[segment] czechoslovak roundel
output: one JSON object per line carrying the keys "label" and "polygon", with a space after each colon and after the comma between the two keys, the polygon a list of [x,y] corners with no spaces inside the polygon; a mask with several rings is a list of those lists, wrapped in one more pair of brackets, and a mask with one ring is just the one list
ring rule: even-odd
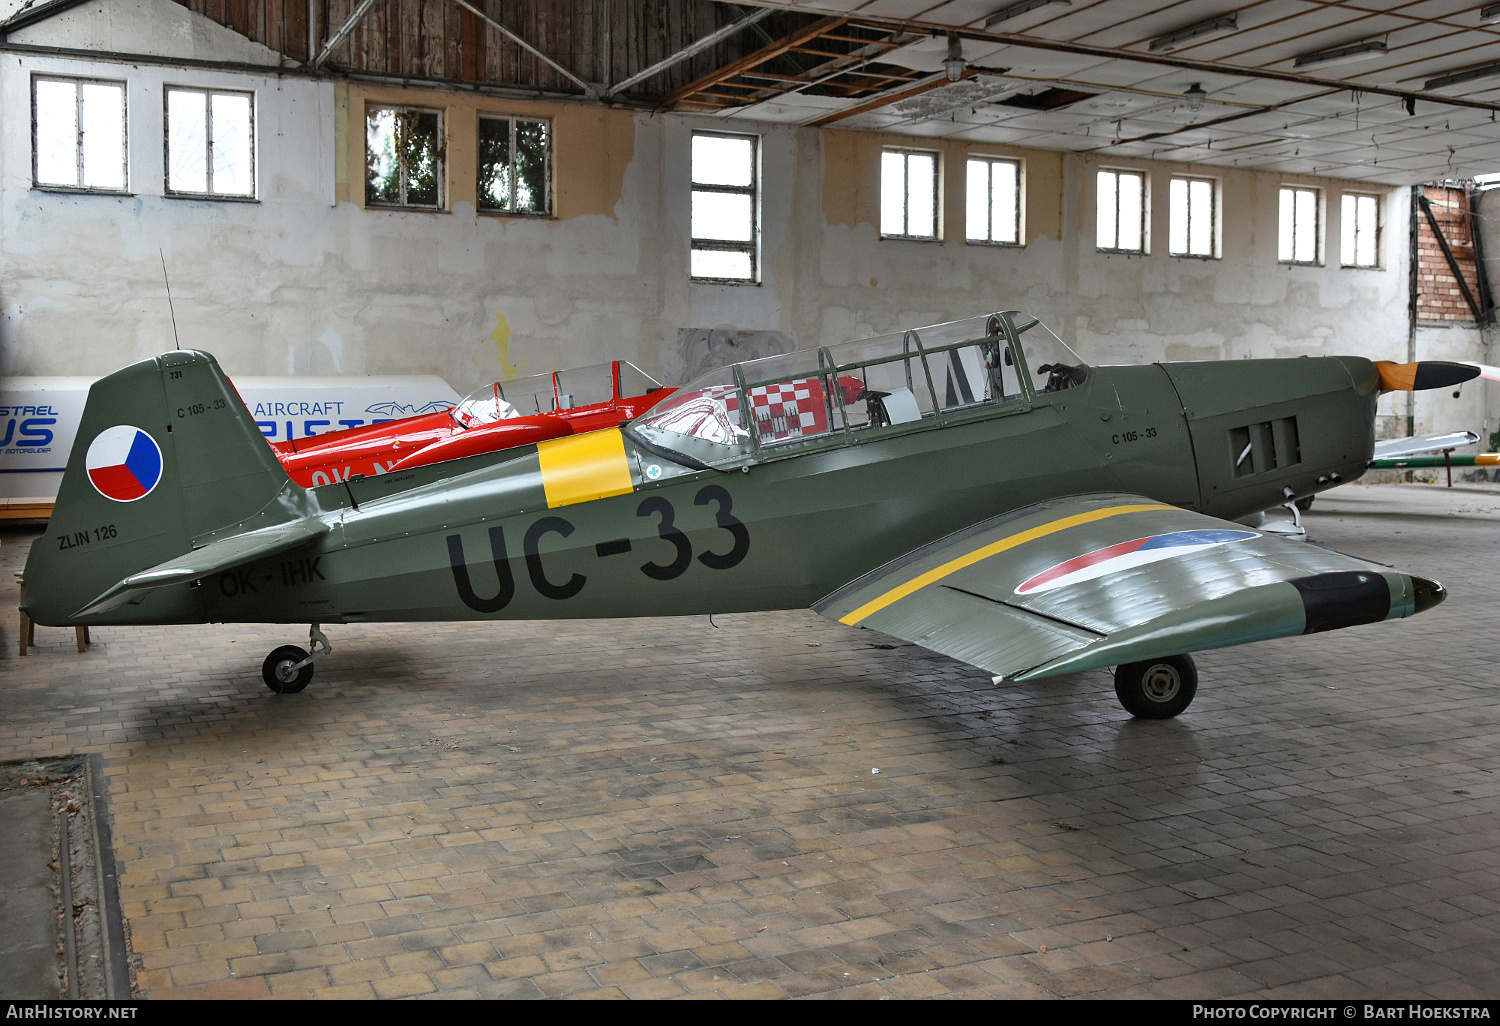
{"label": "czechoslovak roundel", "polygon": [[86,456],[86,468],[90,481],[100,494],[115,501],[128,502],[142,498],[153,490],[162,477],[163,459],[158,445],[146,431],[131,425],[117,425],[101,432],[91,443]]}

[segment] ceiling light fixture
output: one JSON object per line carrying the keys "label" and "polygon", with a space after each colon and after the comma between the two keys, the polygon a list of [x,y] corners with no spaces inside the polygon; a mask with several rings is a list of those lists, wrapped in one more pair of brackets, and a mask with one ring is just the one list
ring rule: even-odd
{"label": "ceiling light fixture", "polygon": [[1387,53],[1387,44],[1382,40],[1368,40],[1360,42],[1301,55],[1296,58],[1294,66],[1300,68],[1316,65],[1329,66],[1382,56]]}
{"label": "ceiling light fixture", "polygon": [[1185,41],[1213,33],[1235,29],[1237,25],[1237,11],[1232,13],[1194,24],[1151,40],[1148,48],[1152,51],[1172,50]]}
{"label": "ceiling light fixture", "polygon": [[1423,87],[1424,91],[1438,90],[1450,86],[1469,82],[1475,80],[1500,75],[1500,62],[1490,63],[1460,70],[1441,76],[1426,81]]}
{"label": "ceiling light fixture", "polygon": [[1206,94],[1199,83],[1193,83],[1191,87],[1183,94],[1190,111],[1196,112],[1201,111]]}
{"label": "ceiling light fixture", "polygon": [[1480,12],[1480,23],[1486,23],[1500,21],[1500,3],[1496,3],[1482,8]]}
{"label": "ceiling light fixture", "polygon": [[950,33],[948,37],[948,47],[947,58],[942,62],[948,82],[957,82],[962,78],[967,63],[962,56],[962,42],[956,33]]}
{"label": "ceiling light fixture", "polygon": [[1019,0],[1019,2],[1011,4],[996,11],[987,17],[985,24],[985,30],[992,29],[995,25],[1053,4],[1071,5],[1071,0]]}

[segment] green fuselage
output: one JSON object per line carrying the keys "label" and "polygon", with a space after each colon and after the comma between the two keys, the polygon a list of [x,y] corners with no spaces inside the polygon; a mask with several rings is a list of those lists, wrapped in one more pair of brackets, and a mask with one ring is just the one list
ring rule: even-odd
{"label": "green fuselage", "polygon": [[[330,529],[306,546],[184,584],[154,589],[139,601],[78,621],[69,617],[113,581],[33,587],[32,615],[43,623],[307,622],[573,618],[674,615],[803,607],[910,550],[981,521],[1055,497],[1091,492],[1128,492],[1224,518],[1243,516],[1357,477],[1371,456],[1378,381],[1373,365],[1359,358],[1297,359],[1093,368],[1082,386],[947,413],[917,422],[842,432],[760,451],[732,469],[692,469],[623,437],[631,491],[550,507],[536,446],[316,489],[310,508]],[[74,526],[56,517],[28,577],[86,571],[89,545],[66,545]]]}

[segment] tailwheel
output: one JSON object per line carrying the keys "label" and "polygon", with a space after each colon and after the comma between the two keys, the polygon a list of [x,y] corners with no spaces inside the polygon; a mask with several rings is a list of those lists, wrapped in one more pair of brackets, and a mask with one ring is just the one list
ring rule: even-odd
{"label": "tailwheel", "polygon": [[309,632],[309,651],[304,650],[296,646],[282,646],[272,651],[265,660],[262,670],[263,680],[273,692],[284,694],[300,692],[307,686],[313,675],[313,662],[332,652],[331,645],[317,623],[312,623]]}
{"label": "tailwheel", "polygon": [[301,692],[313,677],[313,665],[308,660],[308,652],[296,646],[288,645],[276,648],[268,656],[263,664],[263,679],[268,687],[274,692],[283,694]]}
{"label": "tailwheel", "polygon": [[1115,691],[1122,706],[1135,717],[1149,719],[1168,719],[1176,716],[1188,707],[1195,695],[1198,677],[1194,662],[1190,656],[1184,654],[1119,665],[1115,672]]}

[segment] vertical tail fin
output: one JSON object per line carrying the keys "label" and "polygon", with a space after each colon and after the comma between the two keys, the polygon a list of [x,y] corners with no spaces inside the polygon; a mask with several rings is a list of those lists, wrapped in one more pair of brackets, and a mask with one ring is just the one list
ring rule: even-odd
{"label": "vertical tail fin", "polygon": [[[78,610],[128,576],[227,537],[300,519],[317,510],[309,494],[291,482],[240,398],[211,355],[187,349],[137,363],[99,380],[92,386],[47,533],[34,543],[26,565],[27,612],[37,623],[71,625]],[[88,622],[188,622],[198,618],[191,588],[183,587],[156,591],[128,615],[90,617]]]}

